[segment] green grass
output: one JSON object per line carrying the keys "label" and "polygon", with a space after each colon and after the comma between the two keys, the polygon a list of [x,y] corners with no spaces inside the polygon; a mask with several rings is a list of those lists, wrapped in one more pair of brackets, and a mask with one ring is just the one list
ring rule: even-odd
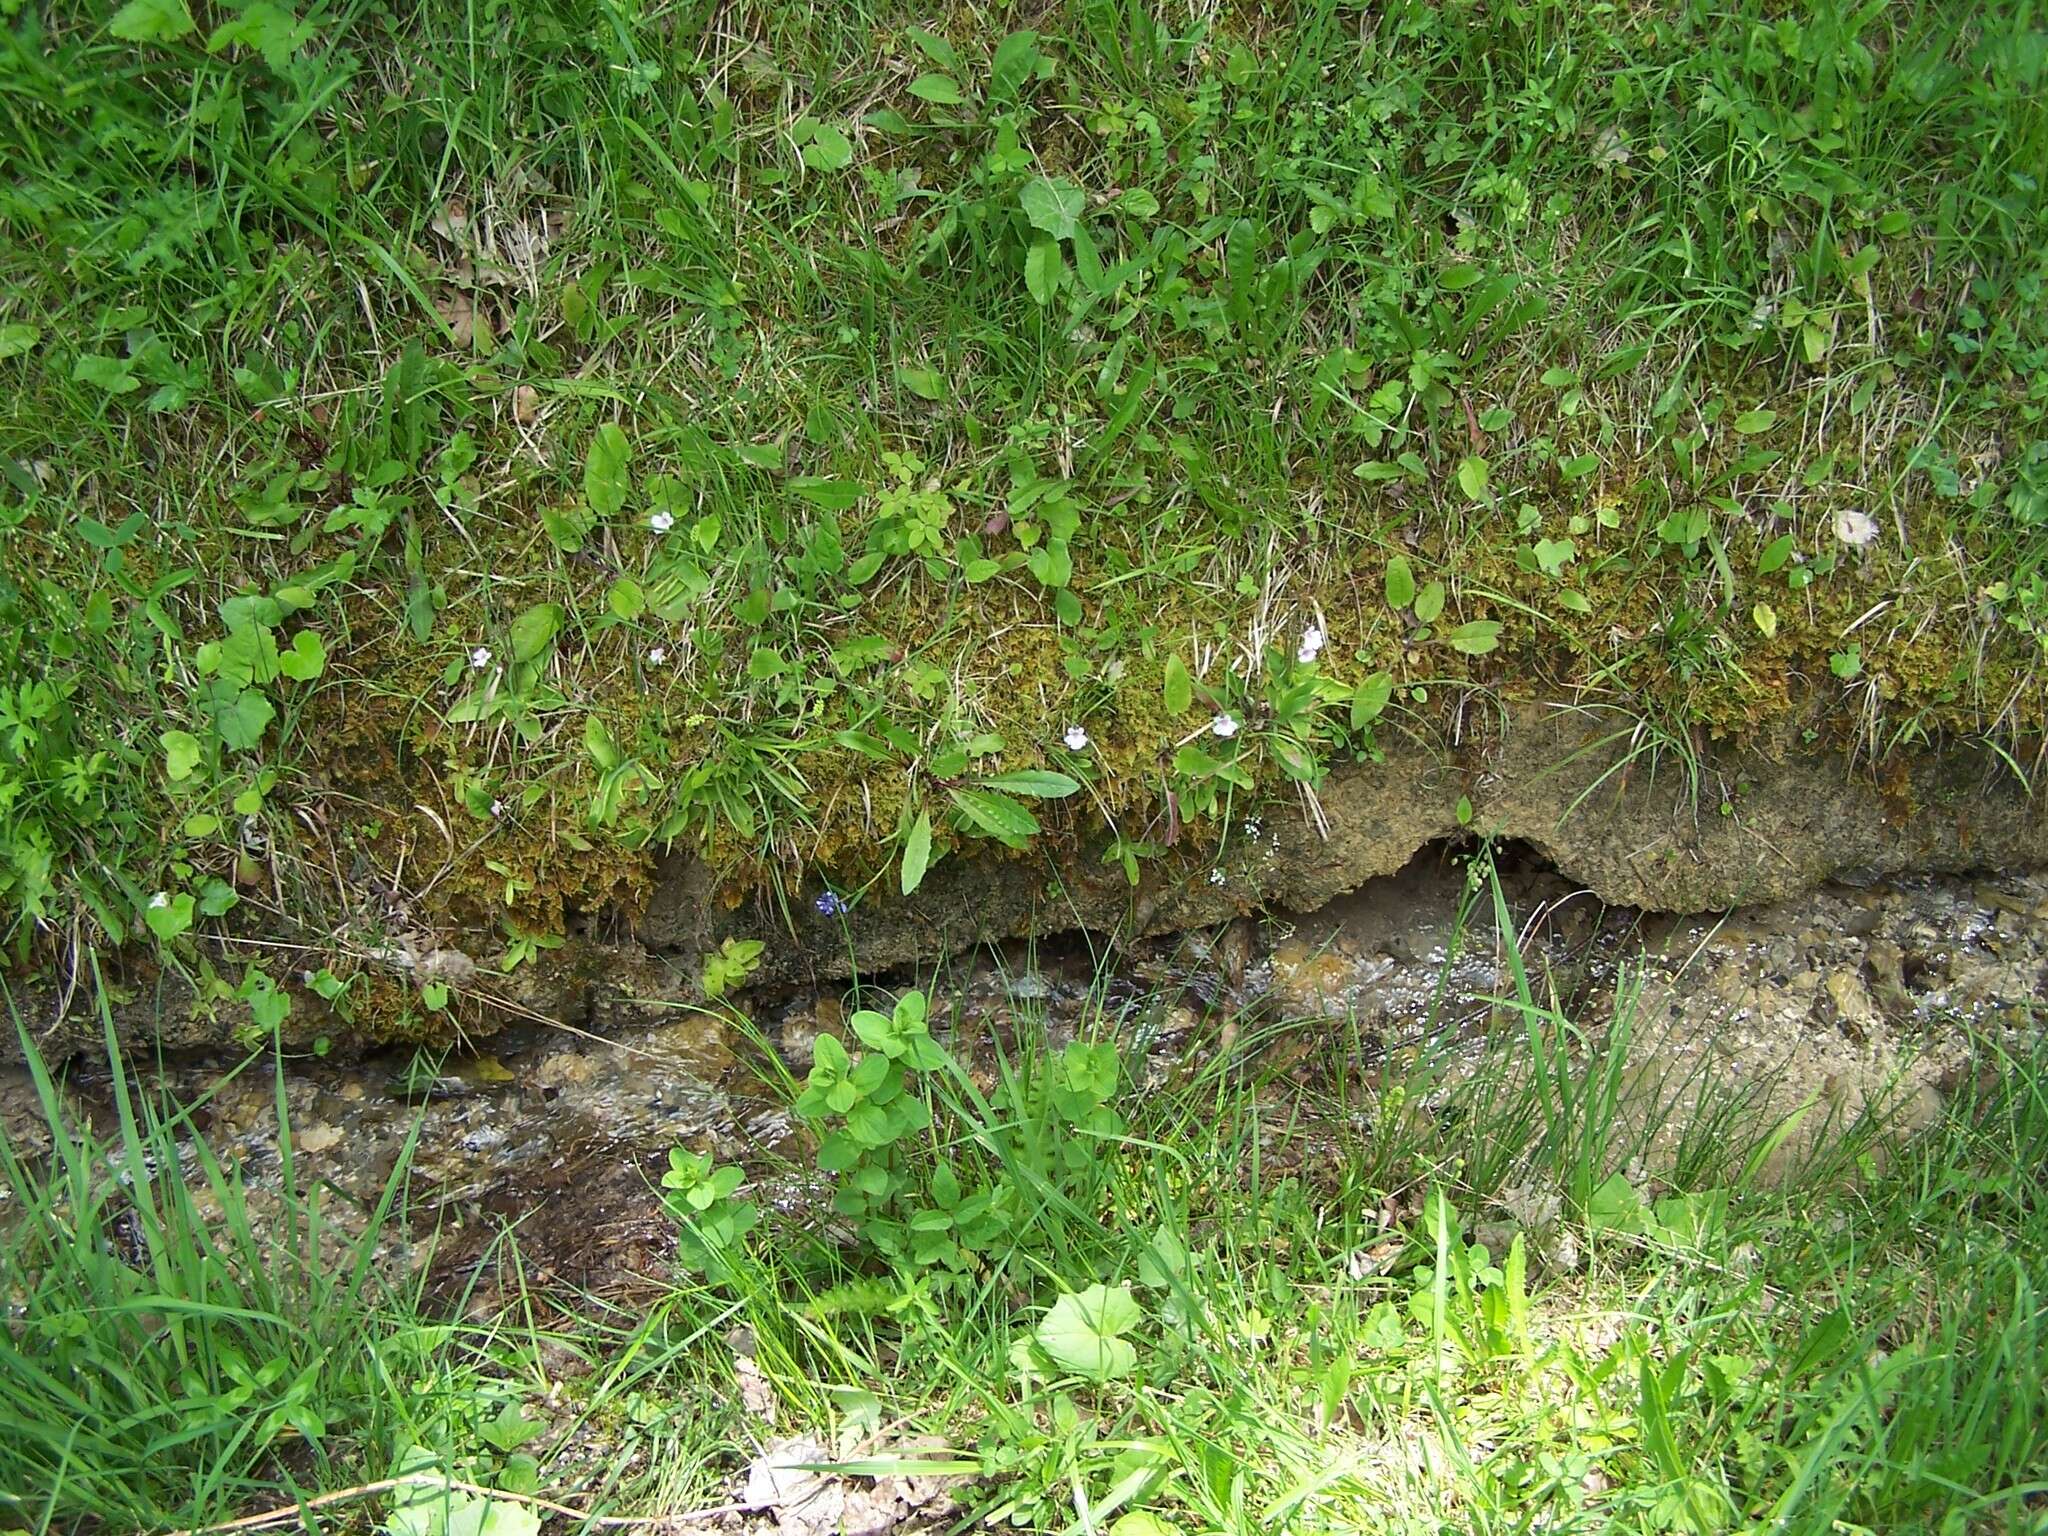
{"label": "green grass", "polygon": [[406,1472],[514,1483],[521,1359],[531,1359],[534,1334],[511,1318],[470,1323],[404,1268],[411,1142],[404,1147],[374,1208],[338,1222],[294,1167],[281,1058],[277,1064],[280,1174],[253,1187],[241,1166],[221,1163],[195,1128],[194,1106],[161,1104],[120,1071],[111,1076],[112,1128],[103,1133],[73,1107],[23,1031],[19,1039],[43,1109],[46,1149],[0,1141],[0,1293],[8,1303],[0,1355],[0,1521],[33,1531],[159,1530],[200,1525]]}
{"label": "green grass", "polygon": [[[1586,1030],[1544,1003],[1548,978],[1522,977],[1509,945],[1490,1022],[1383,1058],[1345,1021],[1217,1018],[1163,1082],[1146,1078],[1107,1013],[1085,1015],[1077,1050],[1019,1005],[1010,1046],[959,1069],[917,1047],[907,1015],[850,1020],[871,1053],[898,1046],[931,1119],[868,1156],[892,1181],[878,1201],[855,1168],[818,1179],[765,1158],[702,1203],[678,1201],[693,1233],[671,1288],[627,1302],[530,1286],[512,1235],[494,1251],[502,1309],[459,1324],[471,1301],[385,1276],[370,1255],[407,1218],[403,1162],[369,1226],[335,1250],[309,1193],[264,1206],[207,1155],[187,1113],[130,1096],[111,1139],[95,1139],[37,1070],[57,1150],[40,1162],[8,1149],[0,1253],[14,1351],[0,1359],[0,1490],[28,1529],[168,1528],[357,1489],[395,1475],[459,1478],[440,1516],[387,1488],[322,1507],[323,1528],[440,1536],[488,1509],[525,1530],[532,1496],[590,1514],[653,1517],[726,1504],[764,1443],[813,1434],[853,1478],[939,1466],[966,1470],[959,1508],[1024,1531],[1173,1532],[2038,1530],[2048,1485],[2048,1304],[2039,1289],[2048,1240],[2037,1175],[2048,1152],[2048,1062],[2037,1034],[1984,1037],[1934,1125],[1909,1136],[1878,1102],[1851,1123],[1767,1110],[1755,1084],[1660,1080],[1639,1055],[1624,977],[1610,1025]],[[1516,931],[1481,863],[1464,929],[1475,944]],[[730,1201],[774,1207],[758,1225],[712,1236]]]}
{"label": "green grass", "polygon": [[[2015,1055],[1992,1043],[1937,1128],[1905,1140],[1879,1115],[1800,1139],[1809,1110],[1775,1121],[1729,1085],[1629,1102],[1615,1088],[1630,1063],[1626,1020],[1594,1039],[1508,999],[1476,1067],[1426,1053],[1369,1096],[1340,1090],[1358,1074],[1358,1041],[1331,1040],[1327,1073],[1260,1073],[1265,1040],[1249,1034],[1173,1093],[1127,1094],[1132,1123],[1049,1190],[1027,1167],[1039,1143],[1029,1124],[944,1095],[934,1138],[971,1184],[972,1147],[1001,1144],[985,1176],[1046,1195],[979,1269],[949,1282],[942,1269],[826,1287],[845,1256],[779,1237],[697,1301],[706,1314],[740,1300],[789,1407],[937,1435],[983,1471],[969,1504],[1035,1531],[1107,1530],[1134,1508],[1168,1522],[1136,1531],[2037,1529],[2048,1464],[2039,1418],[2048,1312],[2037,1283],[2047,1234],[2031,1174],[2048,1143],[2048,1098],[2038,1044]],[[1062,1368],[1030,1343],[1052,1303],[1098,1284],[1130,1292],[1129,1362],[1106,1379]],[[1025,1039],[1015,1073],[1057,1073],[1044,1044]],[[1644,1164],[1657,1139],[1679,1155]]]}
{"label": "green grass", "polygon": [[[1469,690],[1583,699],[1673,741],[1789,716],[1884,749],[1981,734],[2028,762],[2042,721],[2044,456],[2041,34],[2028,7],[1688,8],[1055,5],[1044,10],[537,5],[280,8],[146,0],[112,17],[29,3],[0,32],[0,633],[0,915],[23,957],[148,936],[192,964],[222,932],[318,946],[344,981],[391,938],[351,869],[404,888],[429,927],[558,937],[569,912],[635,904],[656,848],[705,850],[737,884],[897,881],[905,854],[1112,826],[1118,862],[1165,859],[1167,799],[1199,834],[1219,807],[1439,725]],[[1065,776],[1036,804],[987,780],[1023,770]],[[374,1028],[417,1029],[416,1005],[360,998]]]}

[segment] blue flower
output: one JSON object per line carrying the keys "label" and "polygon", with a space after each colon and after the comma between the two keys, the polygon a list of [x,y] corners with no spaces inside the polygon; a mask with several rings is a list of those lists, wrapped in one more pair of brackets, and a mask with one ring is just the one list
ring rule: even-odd
{"label": "blue flower", "polygon": [[848,910],[848,905],[838,893],[828,889],[817,896],[814,901],[815,908],[820,915],[829,918],[841,916]]}

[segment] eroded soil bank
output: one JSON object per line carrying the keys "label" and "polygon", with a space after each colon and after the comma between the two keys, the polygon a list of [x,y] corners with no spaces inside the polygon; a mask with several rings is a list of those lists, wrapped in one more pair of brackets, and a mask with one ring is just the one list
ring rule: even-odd
{"label": "eroded soil bank", "polygon": [[[1705,1092],[1742,1095],[1746,1115],[1775,1118],[1810,1104],[1802,1138],[1880,1106],[1910,1127],[1929,1121],[1981,1052],[2026,1033],[2048,988],[2048,875],[1839,879],[1786,899],[1682,918],[1609,903],[1525,846],[1501,852],[1502,891],[1540,1000],[1553,1005],[1577,1053],[1601,1050],[1618,1024],[1631,1034],[1627,1112],[1646,1123],[1645,1162],[1681,1156],[1687,1106]],[[284,1084],[300,1168],[326,1188],[328,1210],[346,1227],[374,1202],[417,1118],[412,1244],[395,1262],[433,1257],[452,1284],[476,1270],[502,1228],[514,1224],[531,1272],[609,1291],[669,1272],[673,1238],[655,1187],[668,1148],[679,1143],[744,1165],[783,1221],[817,1219],[806,1134],[782,1110],[769,1051],[800,1076],[820,1032],[840,1033],[851,995],[828,982],[755,997],[756,1043],[714,1016],[677,1004],[610,1037],[531,1019],[449,1057],[408,1048],[289,1061]],[[1318,1143],[1371,1133],[1380,1114],[1440,1114],[1454,1083],[1495,1043],[1524,1037],[1490,893],[1471,884],[1471,846],[1433,845],[1400,869],[1307,913],[1243,918],[1104,951],[1075,938],[981,948],[926,976],[940,1035],[979,1072],[1041,1032],[1054,1046],[1080,1033],[1115,1037],[1141,1090],[1227,1057],[1263,1079],[1278,1166],[1312,1172]],[[269,1064],[206,1053],[173,1056],[149,1071],[261,1192],[275,1192],[281,1169]],[[0,1085],[6,1135],[26,1150],[42,1135],[25,1075],[10,1067]],[[105,1114],[105,1068],[75,1059],[70,1088],[89,1112]],[[1238,828],[1245,847],[1271,848],[1272,831],[1256,822]],[[911,979],[901,972],[863,990],[867,1001]],[[1405,1086],[1398,1104],[1378,1092],[1389,1081]]]}
{"label": "eroded soil bank", "polygon": [[[1198,834],[1172,812],[1143,824],[1051,823],[1029,851],[988,850],[943,858],[908,899],[881,844],[874,864],[762,878],[677,854],[648,862],[645,899],[564,912],[564,932],[510,965],[494,913],[454,930],[389,906],[375,923],[286,939],[258,928],[224,943],[208,959],[227,978],[260,958],[294,990],[286,1037],[295,1045],[474,1040],[544,1021],[621,1039],[671,1024],[676,1008],[703,1001],[704,964],[732,941],[760,942],[756,987],[813,986],[941,961],[993,942],[1088,932],[1106,944],[1183,933],[1257,912],[1314,910],[1403,869],[1427,847],[1476,835],[1522,843],[1589,899],[1646,912],[1700,914],[1800,897],[1826,882],[2038,868],[2048,864],[2048,823],[2013,757],[1967,741],[1896,750],[1876,761],[1789,724],[1750,743],[1713,745],[1665,734],[1639,717],[1589,706],[1474,707],[1454,739],[1406,739],[1256,812],[1227,798]],[[130,1043],[181,1049],[219,1045],[250,1025],[250,1009],[221,985],[209,999],[181,976],[151,968],[115,977],[116,1025]],[[41,978],[15,994],[46,1055],[99,1050],[100,1027],[78,976]],[[1133,884],[1109,849],[1117,836],[1149,845]],[[315,991],[316,965],[347,986],[339,1003]]]}

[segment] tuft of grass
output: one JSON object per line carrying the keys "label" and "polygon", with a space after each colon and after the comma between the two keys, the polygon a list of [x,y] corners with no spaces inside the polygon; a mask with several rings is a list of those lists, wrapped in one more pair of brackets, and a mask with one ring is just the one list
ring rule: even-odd
{"label": "tuft of grass", "polygon": [[191,1528],[401,1474],[495,1476],[486,1426],[522,1393],[509,1363],[519,1351],[516,1326],[449,1324],[427,1298],[424,1274],[393,1273],[392,1247],[406,1248],[409,1139],[372,1209],[337,1224],[294,1167],[281,1054],[275,1064],[282,1167],[273,1187],[252,1189],[244,1170],[218,1161],[186,1108],[159,1102],[130,1081],[103,1005],[114,1116],[104,1133],[76,1112],[10,1007],[41,1110],[49,1148],[34,1153],[0,1141],[0,1292],[8,1306],[0,1355],[0,1517],[34,1532]]}

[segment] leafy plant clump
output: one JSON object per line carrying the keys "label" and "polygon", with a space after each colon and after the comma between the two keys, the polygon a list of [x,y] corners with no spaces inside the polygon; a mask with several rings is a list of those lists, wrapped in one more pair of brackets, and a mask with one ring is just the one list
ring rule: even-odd
{"label": "leafy plant clump", "polygon": [[580,0],[508,7],[487,68],[463,16],[141,0],[100,13],[26,4],[0,18],[1,157],[19,170],[0,193],[0,928],[16,963],[45,968],[82,943],[172,962],[208,1008],[244,1005],[243,939],[305,946],[385,1033],[417,1033],[476,1002],[433,1007],[390,964],[393,913],[433,933],[504,932],[501,966],[552,967],[572,911],[632,910],[665,851],[702,855],[730,887],[792,887],[821,865],[845,895],[914,891],[958,849],[1093,837],[1134,886],[1270,796],[1311,794],[1333,768],[1464,721],[1471,701],[1599,697],[1674,740],[1785,719],[1876,753],[1981,734],[2023,766],[2043,721],[2048,616],[2040,47],[2024,5],[1789,16],[1751,2],[1700,14],[1300,7],[1259,15],[1064,2],[1030,19],[846,9],[803,26],[758,3],[725,18],[594,13]]}

